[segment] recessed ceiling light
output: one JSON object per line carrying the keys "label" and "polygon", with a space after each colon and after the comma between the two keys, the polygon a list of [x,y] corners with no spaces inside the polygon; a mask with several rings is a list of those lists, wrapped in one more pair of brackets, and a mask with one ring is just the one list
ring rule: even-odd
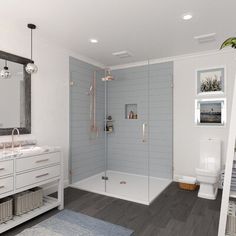
{"label": "recessed ceiling light", "polygon": [[89,40],[90,42],[96,44],[94,43],[98,43],[98,40],[94,38],[92,38]]}
{"label": "recessed ceiling light", "polygon": [[193,15],[192,17],[192,14],[188,13],[184,14],[182,16],[183,21],[184,20],[188,20],[192,19]]}

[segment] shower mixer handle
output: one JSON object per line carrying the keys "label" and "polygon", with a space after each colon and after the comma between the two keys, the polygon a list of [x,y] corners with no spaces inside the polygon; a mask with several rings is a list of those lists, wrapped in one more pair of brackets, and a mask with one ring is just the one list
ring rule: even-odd
{"label": "shower mixer handle", "polygon": [[142,142],[146,142],[147,141],[146,138],[146,133],[147,123],[144,122],[142,125],[142,139],[143,137]]}

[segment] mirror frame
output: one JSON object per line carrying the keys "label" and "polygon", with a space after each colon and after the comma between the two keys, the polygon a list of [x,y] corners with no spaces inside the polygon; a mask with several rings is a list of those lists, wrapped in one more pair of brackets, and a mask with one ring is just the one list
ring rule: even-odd
{"label": "mirror frame", "polygon": [[[9,53],[2,51],[0,51],[0,59],[9,61],[21,64],[24,66],[24,70],[25,92],[25,127],[16,127],[17,128],[19,129],[21,135],[22,134],[30,134],[31,132],[31,75],[26,72],[25,69],[26,65],[32,61],[29,59],[19,56]],[[10,135],[12,134],[12,130],[14,127],[11,128],[0,128],[0,136],[5,135]]]}

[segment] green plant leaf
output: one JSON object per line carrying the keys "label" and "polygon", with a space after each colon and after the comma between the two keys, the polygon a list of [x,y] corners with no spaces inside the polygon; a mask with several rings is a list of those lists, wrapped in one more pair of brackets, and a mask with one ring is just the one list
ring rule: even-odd
{"label": "green plant leaf", "polygon": [[233,48],[236,48],[236,38],[234,37],[230,37],[232,38],[228,38],[228,39],[224,41],[220,48],[220,49],[224,49],[222,48],[230,46]]}

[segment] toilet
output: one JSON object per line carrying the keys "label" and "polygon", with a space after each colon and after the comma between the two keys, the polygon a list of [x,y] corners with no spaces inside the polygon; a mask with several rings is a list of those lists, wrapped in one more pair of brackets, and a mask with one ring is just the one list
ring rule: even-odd
{"label": "toilet", "polygon": [[197,180],[200,186],[199,192],[198,193],[198,197],[213,200],[215,200],[217,195],[219,183],[221,167],[221,141],[217,139],[206,139],[200,141],[200,157],[199,165],[196,169]]}

